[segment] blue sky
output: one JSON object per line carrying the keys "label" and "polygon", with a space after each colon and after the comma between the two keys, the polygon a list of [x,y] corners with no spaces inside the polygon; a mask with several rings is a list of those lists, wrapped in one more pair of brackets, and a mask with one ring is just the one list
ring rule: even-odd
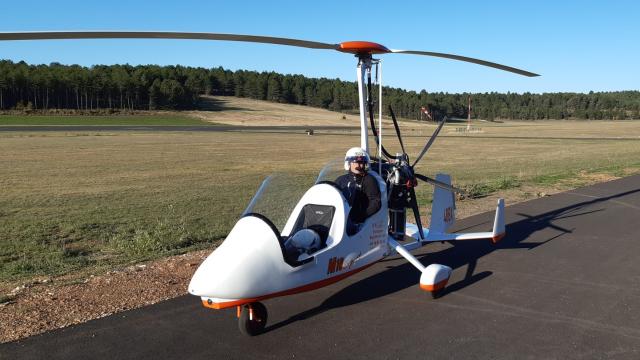
{"label": "blue sky", "polygon": [[[353,40],[375,41],[394,49],[437,51],[475,57],[520,68],[541,74],[539,78],[528,78],[472,64],[427,57],[393,54],[383,55],[383,84],[413,90],[457,92],[531,92],[640,90],[640,2],[634,1],[442,1],[370,1],[361,3],[342,1],[134,1],[30,1],[3,1],[0,5],[0,31],[83,30],[157,30],[232,33],[286,37],[332,43]],[[68,40],[64,41],[0,42],[0,58],[32,63],[95,64],[171,64],[265,71],[354,80],[356,60],[350,55],[336,52],[257,44],[169,40]]]}

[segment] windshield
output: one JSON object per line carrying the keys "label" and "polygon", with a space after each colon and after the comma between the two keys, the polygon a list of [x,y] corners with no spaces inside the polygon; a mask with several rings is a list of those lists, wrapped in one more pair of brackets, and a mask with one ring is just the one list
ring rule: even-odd
{"label": "windshield", "polygon": [[257,213],[266,217],[282,232],[285,224],[289,216],[304,193],[312,184],[312,180],[307,176],[294,176],[282,174],[269,175],[265,180],[264,180],[242,215],[253,213]]}
{"label": "windshield", "polygon": [[[269,219],[276,227],[281,232],[295,207],[304,194],[314,183],[314,177],[307,175],[274,174],[267,177],[262,183],[241,216],[251,213],[257,213]],[[343,166],[345,160],[337,159],[326,164],[315,179],[315,184],[325,181],[329,181],[334,182],[337,177],[346,173]]]}
{"label": "windshield", "polygon": [[317,184],[324,181],[329,181],[334,182],[340,176],[346,174],[346,170],[344,168],[344,159],[336,159],[331,161],[324,166],[320,172],[317,178],[315,183]]}

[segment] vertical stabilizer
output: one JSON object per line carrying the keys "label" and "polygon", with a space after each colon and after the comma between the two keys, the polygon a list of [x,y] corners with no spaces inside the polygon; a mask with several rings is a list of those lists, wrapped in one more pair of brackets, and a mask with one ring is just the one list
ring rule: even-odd
{"label": "vertical stabilizer", "polygon": [[[456,210],[455,203],[455,197],[454,193],[441,187],[435,186],[433,198],[431,220],[429,230],[430,232],[445,233],[455,222],[455,214]],[[437,174],[435,179],[441,182],[451,185],[451,179],[449,175],[445,174]]]}
{"label": "vertical stabilizer", "polygon": [[505,205],[504,203],[504,199],[498,199],[498,204],[496,208],[496,212],[494,222],[491,241],[495,244],[501,240],[505,236],[506,232],[504,214],[504,209]]}

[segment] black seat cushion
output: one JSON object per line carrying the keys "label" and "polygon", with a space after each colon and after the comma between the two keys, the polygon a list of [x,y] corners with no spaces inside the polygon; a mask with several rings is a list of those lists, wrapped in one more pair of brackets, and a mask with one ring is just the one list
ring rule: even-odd
{"label": "black seat cushion", "polygon": [[325,247],[335,211],[335,207],[327,205],[306,204],[301,211],[290,234],[292,235],[302,229],[308,228],[317,232],[321,239],[321,248]]}

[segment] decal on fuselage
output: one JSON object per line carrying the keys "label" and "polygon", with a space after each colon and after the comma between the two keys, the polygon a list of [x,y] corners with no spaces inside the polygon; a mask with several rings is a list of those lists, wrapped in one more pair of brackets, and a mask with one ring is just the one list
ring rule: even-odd
{"label": "decal on fuselage", "polygon": [[374,248],[385,243],[387,235],[387,231],[384,225],[380,223],[372,223],[372,232],[369,239],[369,248]]}
{"label": "decal on fuselage", "polygon": [[327,274],[331,274],[336,272],[342,270],[343,266],[344,258],[342,257],[333,257],[329,259]]}

